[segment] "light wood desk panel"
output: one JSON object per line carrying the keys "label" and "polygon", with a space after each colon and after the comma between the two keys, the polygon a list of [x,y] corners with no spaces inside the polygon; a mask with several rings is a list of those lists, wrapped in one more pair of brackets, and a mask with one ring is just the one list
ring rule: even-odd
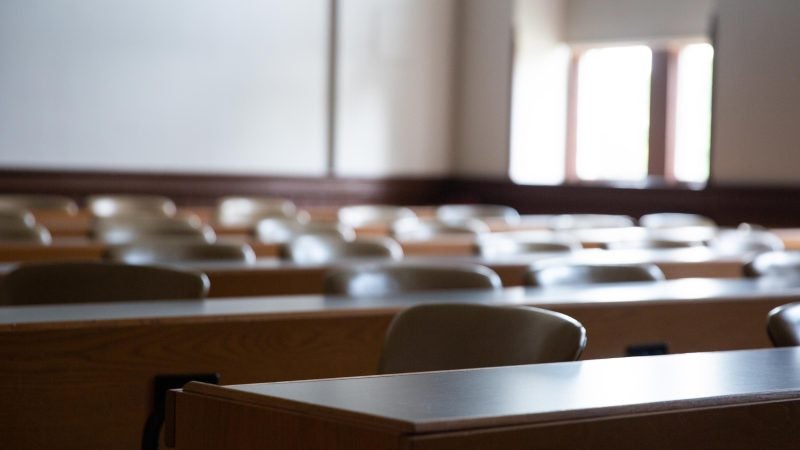
{"label": "light wood desk panel", "polygon": [[16,307],[0,307],[0,358],[4,365],[0,375],[0,433],[7,448],[138,448],[142,426],[151,406],[153,377],[160,374],[220,373],[222,383],[232,384],[374,374],[385,331],[394,314],[411,305],[430,301],[534,305],[566,313],[580,320],[588,329],[588,345],[583,358],[622,356],[630,345],[666,344],[671,352],[684,352],[769,347],[764,326],[767,311],[800,297],[800,286],[778,286],[752,280],[706,280],[692,279],[650,284],[607,285],[585,289],[509,289],[493,292],[422,293],[400,297],[360,300],[315,296]]}
{"label": "light wood desk panel", "polygon": [[378,449],[444,450],[449,449],[609,449],[632,448],[663,449],[796,449],[800,436],[800,348],[791,348],[589,361],[286,383],[225,386],[191,383],[175,393],[174,411],[168,426],[178,450],[253,450],[262,448],[335,450]]}

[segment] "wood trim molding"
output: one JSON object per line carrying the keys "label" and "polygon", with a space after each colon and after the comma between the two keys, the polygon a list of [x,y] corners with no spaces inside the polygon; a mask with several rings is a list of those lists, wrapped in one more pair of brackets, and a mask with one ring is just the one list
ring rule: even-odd
{"label": "wood trim molding", "polygon": [[800,196],[800,186],[708,186],[701,189],[654,184],[638,186],[621,186],[608,184],[543,186],[519,185],[507,180],[444,177],[403,177],[367,179],[327,177],[309,177],[115,172],[18,170],[0,169],[0,193],[32,193],[68,195],[79,201],[89,195],[99,193],[159,194],[169,196],[182,206],[210,206],[223,195],[263,195],[289,198],[302,206],[337,206],[362,203],[382,203],[408,205],[432,205],[448,203],[492,203],[510,205],[525,214],[593,213],[625,214],[637,217],[647,213],[668,211],[697,213],[707,215],[723,225],[736,225],[742,222],[750,222],[772,227],[800,227],[800,210],[791,207]]}

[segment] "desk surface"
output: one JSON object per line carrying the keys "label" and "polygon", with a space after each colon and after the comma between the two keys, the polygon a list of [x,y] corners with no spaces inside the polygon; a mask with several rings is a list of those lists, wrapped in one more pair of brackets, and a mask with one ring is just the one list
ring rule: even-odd
{"label": "desk surface", "polygon": [[776,349],[686,354],[654,357],[625,358],[453,371],[310,381],[227,386],[223,387],[194,383],[186,386],[185,391],[228,398],[257,405],[293,410],[300,413],[329,418],[344,414],[349,419],[406,432],[434,432],[572,420],[634,413],[638,414],[748,402],[800,398],[800,348]]}
{"label": "desk surface", "polygon": [[373,310],[400,310],[416,304],[435,302],[464,302],[469,303],[533,305],[557,310],[564,306],[592,306],[639,302],[649,304],[702,301],[706,302],[740,300],[791,300],[800,297],[800,281],[778,282],[765,279],[701,279],[697,278],[651,282],[615,283],[576,287],[530,288],[507,288],[500,290],[482,290],[415,293],[390,297],[358,299],[317,295],[234,298],[197,300],[148,301],[134,302],[15,306],[0,307],[0,333],[5,329],[18,329],[26,324],[40,326],[50,323],[55,327],[84,325],[102,321],[136,321],[172,318],[179,319],[220,318],[244,315],[255,315],[333,314],[337,312]]}

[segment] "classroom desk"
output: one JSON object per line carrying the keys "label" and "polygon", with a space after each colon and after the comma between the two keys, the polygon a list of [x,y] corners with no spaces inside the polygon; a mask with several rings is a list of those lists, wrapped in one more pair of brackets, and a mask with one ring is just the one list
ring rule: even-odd
{"label": "classroom desk", "polygon": [[[468,263],[486,265],[497,272],[505,286],[519,286],[524,284],[524,275],[533,263],[543,263],[545,259],[550,263],[622,264],[653,263],[660,267],[668,279],[692,277],[717,278],[732,278],[741,277],[745,259],[728,255],[717,254],[706,248],[643,250],[619,250],[609,251],[594,249],[582,250],[567,256],[555,254],[521,255],[502,257],[484,258],[476,256],[456,256],[412,255],[405,258],[406,262],[443,263]],[[364,263],[369,261],[350,260],[334,264],[298,264],[282,261],[275,258],[263,258],[251,264],[223,262],[185,262],[174,266],[193,269],[207,273],[211,282],[210,297],[231,297],[236,296],[314,294],[322,293],[324,275],[338,265]],[[104,246],[81,246],[88,259],[98,260],[103,252]],[[0,266],[0,273],[9,269],[11,265]],[[59,259],[76,259],[59,254]],[[98,253],[94,258],[92,252]],[[54,245],[53,250],[60,248]]]}
{"label": "classroom desk", "polygon": [[219,386],[193,382],[175,393],[174,412],[168,426],[178,450],[254,450],[263,448],[333,450],[389,450],[502,449],[506,450],[553,449],[796,449],[800,440],[800,347],[562,363],[284,383]]}
{"label": "classroom desk", "polygon": [[715,280],[686,279],[654,283],[615,284],[585,288],[535,289],[512,288],[496,291],[422,293],[381,299],[351,299],[317,296],[308,296],[99,304],[49,305],[0,308],[0,399],[0,433],[7,448],[96,448],[137,449],[144,421],[152,406],[152,379],[159,374],[220,373],[222,383],[231,384],[364,375],[375,374],[386,328],[397,311],[422,302],[466,302],[540,306],[573,316],[586,327],[589,341],[583,359],[623,356],[628,350],[686,352],[770,347],[764,328],[767,311],[800,298],[800,284],[778,284],[748,279]]}

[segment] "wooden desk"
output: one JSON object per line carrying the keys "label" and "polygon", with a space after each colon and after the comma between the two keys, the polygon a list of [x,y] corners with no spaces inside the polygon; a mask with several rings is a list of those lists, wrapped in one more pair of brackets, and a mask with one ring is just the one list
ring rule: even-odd
{"label": "wooden desk", "polygon": [[623,356],[629,346],[666,345],[672,353],[770,347],[764,326],[767,312],[775,306],[794,301],[800,296],[800,286],[781,286],[748,279],[724,280],[685,279],[653,284],[636,283],[599,286],[586,289],[510,289],[494,292],[423,293],[402,297],[360,300],[315,296],[16,307],[0,307],[0,399],[0,433],[7,448],[36,448],[40,449],[93,448],[138,449],[143,423],[152,406],[152,379],[160,374],[220,373],[222,383],[232,384],[375,374],[386,328],[395,314],[408,306],[430,301],[534,305],[562,312],[580,320],[589,332],[584,359]]}
{"label": "wooden desk", "polygon": [[290,383],[223,386],[191,383],[176,393],[174,416],[175,441],[178,450],[252,450],[265,448],[333,450],[454,449],[644,449],[796,449],[800,440],[800,348],[792,348],[590,361]]}

